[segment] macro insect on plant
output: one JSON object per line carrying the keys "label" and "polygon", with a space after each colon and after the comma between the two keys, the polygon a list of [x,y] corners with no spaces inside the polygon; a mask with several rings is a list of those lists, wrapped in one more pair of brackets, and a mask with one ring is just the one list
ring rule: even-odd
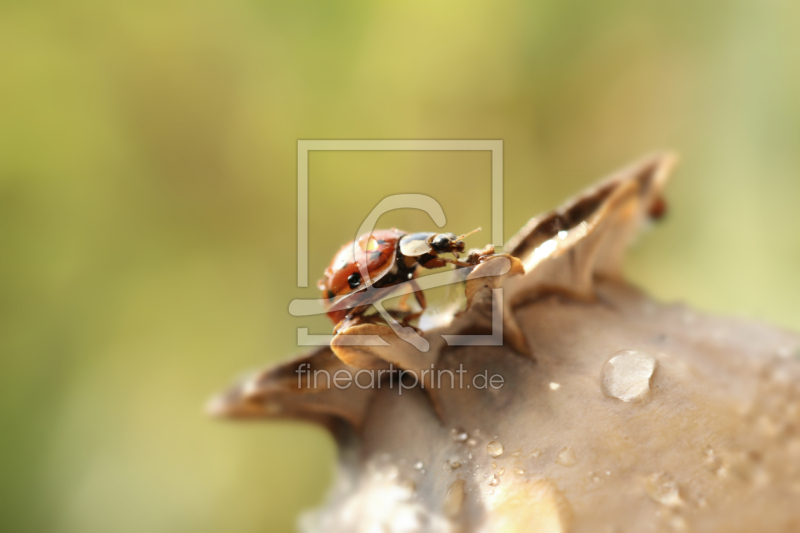
{"label": "macro insect on plant", "polygon": [[[798,532],[797,492],[800,485],[800,386],[800,335],[745,320],[715,317],[679,304],[660,304],[626,281],[621,271],[625,251],[640,229],[667,212],[662,191],[675,159],[669,154],[658,154],[639,161],[551,211],[533,217],[503,248],[505,254],[477,255],[478,265],[440,274],[464,275],[465,306],[448,309],[443,318],[417,327],[425,349],[399,336],[396,326],[359,315],[341,325],[329,343],[246,377],[214,400],[209,411],[224,418],[301,419],[327,428],[340,447],[339,478],[324,506],[302,517],[299,529],[305,533],[375,531],[390,533],[489,533],[645,531],[692,531],[697,533]],[[410,268],[433,266],[435,234],[420,237],[394,232],[393,248],[376,230],[351,253],[365,259],[331,286],[333,298],[366,292],[380,314],[379,292],[409,288],[415,273],[403,280],[397,258],[408,255]],[[501,343],[450,344],[454,336],[481,337],[494,330],[496,316],[502,322]],[[365,386],[340,387],[331,382],[297,379],[310,373],[340,377],[353,384],[372,376]],[[485,390],[469,380],[486,372],[503,376],[502,388]],[[403,390],[380,378],[394,369],[407,377]],[[378,289],[348,283],[349,276],[365,271]],[[384,251],[387,262],[372,267],[363,261]],[[425,291],[438,273],[415,280]],[[467,385],[448,379],[463,371]],[[383,343],[349,342],[375,336]],[[511,264],[505,273],[498,273],[503,258]],[[334,261],[330,275],[345,266]]]}
{"label": "macro insect on plant", "polygon": [[[451,264],[459,268],[473,267],[495,254],[491,244],[479,251],[472,252],[462,261],[460,256],[465,250],[464,238],[481,230],[480,228],[460,236],[450,233],[423,232],[419,233],[408,233],[395,228],[387,230],[374,230],[344,245],[334,257],[318,284],[326,302],[327,314],[338,330],[343,321],[360,318],[375,301],[398,289],[404,282],[408,283],[422,310],[409,313],[404,299],[401,305],[401,318],[405,323],[419,316],[426,307],[425,297],[415,280],[419,272],[419,267],[429,269],[440,268]],[[452,254],[455,259],[445,258],[440,254]],[[383,289],[378,291],[369,289]]]}

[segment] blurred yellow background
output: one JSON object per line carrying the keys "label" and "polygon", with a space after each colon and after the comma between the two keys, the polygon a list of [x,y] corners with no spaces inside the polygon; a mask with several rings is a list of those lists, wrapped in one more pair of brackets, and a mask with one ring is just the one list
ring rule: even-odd
{"label": "blurred yellow background", "polygon": [[[336,451],[321,429],[294,424],[228,424],[206,419],[201,411],[205,400],[240,373],[298,353],[295,328],[309,324],[313,334],[331,331],[325,317],[291,318],[286,308],[292,298],[316,297],[315,288],[296,289],[296,139],[503,139],[505,144],[505,237],[510,237],[530,216],[556,205],[602,175],[651,150],[669,146],[682,154],[682,163],[667,194],[672,208],[664,223],[639,240],[626,265],[632,280],[663,300],[684,300],[703,310],[746,316],[800,330],[800,178],[800,4],[791,0],[707,2],[693,0],[568,2],[552,0],[504,2],[268,2],[251,0],[130,2],[8,0],[0,8],[0,241],[2,248],[0,530],[11,532],[139,533],[291,531],[299,512],[320,502],[332,477]],[[480,247],[489,237],[489,153],[312,153],[310,160],[310,270],[312,283],[381,197],[398,192],[430,193],[444,206],[450,232],[486,228],[468,243]],[[396,211],[381,221],[413,231],[434,229],[426,215]]]}

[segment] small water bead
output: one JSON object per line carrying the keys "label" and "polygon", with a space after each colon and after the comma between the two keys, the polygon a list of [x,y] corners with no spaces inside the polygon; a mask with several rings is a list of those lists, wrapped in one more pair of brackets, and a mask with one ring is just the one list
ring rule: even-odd
{"label": "small water bead", "polygon": [[495,475],[493,475],[488,478],[487,484],[491,486],[496,486],[500,484],[500,480],[499,476]]}
{"label": "small water bead", "polygon": [[578,463],[578,459],[574,451],[571,447],[564,447],[558,454],[555,462],[561,466],[570,467],[574,466]]}
{"label": "small water bead", "polygon": [[683,503],[677,483],[667,474],[662,472],[658,472],[650,475],[646,478],[644,488],[648,496],[655,501],[669,507],[678,507]]}
{"label": "small water bead", "polygon": [[500,468],[497,473],[498,476],[503,476],[505,472],[505,468]]}
{"label": "small water bead", "polygon": [[469,438],[466,442],[467,445],[471,447],[473,447],[477,445],[478,443],[476,439],[474,438]]}
{"label": "small water bead", "polygon": [[496,469],[497,468],[497,464],[494,462],[492,462],[491,465],[492,469]]}
{"label": "small water bead", "polygon": [[500,442],[496,441],[491,441],[487,446],[487,451],[490,456],[494,458],[498,457],[502,455],[504,451],[504,447]]}
{"label": "small water bead", "polygon": [[451,429],[451,435],[454,441],[459,442],[466,442],[468,439],[468,433],[462,429],[458,428]]}
{"label": "small water bead", "polygon": [[424,468],[424,464],[422,461],[418,461],[413,465],[416,470],[421,470]]}
{"label": "small water bead", "polygon": [[522,451],[520,450],[509,453],[511,454],[510,455],[510,456],[516,458],[520,457],[522,455]]}
{"label": "small water bead", "polygon": [[542,453],[541,450],[537,450],[539,449],[535,450],[530,454],[530,457],[535,458],[536,458],[540,457]]}
{"label": "small water bead", "polygon": [[559,389],[561,386],[560,384],[555,382],[551,382],[550,384],[549,382],[549,388],[554,391]]}
{"label": "small water bead", "polygon": [[462,466],[460,462],[456,461],[453,461],[449,463],[450,468],[454,470],[459,468]]}
{"label": "small water bead", "polygon": [[522,475],[525,473],[524,469],[518,467],[514,469],[514,472],[518,475]]}
{"label": "small water bead", "polygon": [[642,399],[650,391],[650,381],[656,366],[656,359],[644,352],[633,350],[622,350],[611,357],[603,366],[601,382],[602,392],[607,396],[619,399],[625,402],[630,402]]}

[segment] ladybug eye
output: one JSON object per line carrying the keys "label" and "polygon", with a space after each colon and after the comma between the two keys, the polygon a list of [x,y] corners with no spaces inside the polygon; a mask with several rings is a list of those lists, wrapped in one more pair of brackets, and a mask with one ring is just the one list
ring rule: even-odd
{"label": "ladybug eye", "polygon": [[361,277],[360,273],[354,273],[348,277],[348,283],[351,289],[355,289],[356,288],[360,285],[361,281]]}

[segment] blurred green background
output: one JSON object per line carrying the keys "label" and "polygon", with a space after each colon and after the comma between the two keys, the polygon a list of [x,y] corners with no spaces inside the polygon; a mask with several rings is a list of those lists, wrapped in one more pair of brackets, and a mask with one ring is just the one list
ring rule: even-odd
{"label": "blurred green background", "polygon": [[[293,530],[297,513],[320,502],[332,477],[336,449],[321,429],[293,424],[231,424],[208,420],[201,411],[205,400],[240,373],[296,354],[296,327],[310,325],[312,333],[330,332],[325,318],[297,319],[286,312],[290,299],[316,296],[316,289],[296,289],[296,139],[503,139],[505,143],[505,237],[510,237],[530,216],[553,207],[602,175],[655,148],[672,147],[682,154],[682,163],[667,193],[672,207],[667,221],[641,239],[626,262],[630,278],[663,300],[683,300],[705,310],[751,317],[800,330],[800,208],[800,4],[795,1],[610,0],[580,3],[551,0],[504,2],[268,2],[252,0],[72,1],[7,0],[0,5],[0,207],[2,380],[0,384],[0,530],[10,532],[268,532]],[[489,153],[312,153],[310,161],[310,268],[312,282],[381,197],[398,191],[431,194],[444,206],[450,232],[489,226]],[[434,225],[419,212],[394,212],[381,225],[426,231]],[[491,235],[487,230],[469,242],[478,247]]]}

